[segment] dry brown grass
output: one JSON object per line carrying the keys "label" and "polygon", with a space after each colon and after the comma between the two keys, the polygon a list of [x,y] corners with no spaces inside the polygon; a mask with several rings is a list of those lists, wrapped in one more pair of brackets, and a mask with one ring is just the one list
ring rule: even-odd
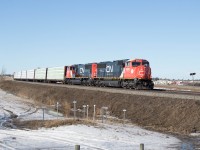
{"label": "dry brown grass", "polygon": [[75,125],[80,124],[90,126],[90,125],[95,126],[96,126],[96,123],[95,123],[91,121],[83,120],[75,119],[77,120],[72,119],[58,120],[48,120],[42,121],[44,120],[38,120],[24,121],[20,121],[16,119],[16,120],[13,121],[13,125],[14,125],[20,129],[33,129],[35,130],[43,127],[45,128],[49,128],[62,126],[67,125]]}
{"label": "dry brown grass", "polygon": [[68,116],[70,115],[71,107],[71,106],[68,102],[62,101],[61,105],[60,110],[62,110],[63,114],[66,114],[64,115]]}

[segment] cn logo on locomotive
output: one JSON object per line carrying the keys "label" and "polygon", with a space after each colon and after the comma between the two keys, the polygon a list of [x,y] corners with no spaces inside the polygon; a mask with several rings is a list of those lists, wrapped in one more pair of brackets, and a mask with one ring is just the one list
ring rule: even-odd
{"label": "cn logo on locomotive", "polygon": [[82,68],[80,68],[80,73],[83,74],[84,73],[84,69]]}
{"label": "cn logo on locomotive", "polygon": [[106,65],[106,72],[113,72],[113,66],[108,65],[107,67]]}

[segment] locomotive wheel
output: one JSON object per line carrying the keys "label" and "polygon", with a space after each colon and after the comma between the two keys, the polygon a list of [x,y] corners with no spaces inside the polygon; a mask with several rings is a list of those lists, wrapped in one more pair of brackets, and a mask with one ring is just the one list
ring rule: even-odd
{"label": "locomotive wheel", "polygon": [[142,85],[140,84],[135,86],[137,87],[134,89],[138,90],[141,90],[142,89]]}

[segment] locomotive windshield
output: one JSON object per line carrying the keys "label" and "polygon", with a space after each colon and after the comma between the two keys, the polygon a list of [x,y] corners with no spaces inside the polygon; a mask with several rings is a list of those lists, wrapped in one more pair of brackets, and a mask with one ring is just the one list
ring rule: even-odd
{"label": "locomotive windshield", "polygon": [[145,61],[143,61],[142,64],[143,65],[148,67],[149,66],[149,62]]}
{"label": "locomotive windshield", "polygon": [[135,67],[140,66],[141,63],[139,62],[132,62],[132,66]]}
{"label": "locomotive windshield", "polygon": [[70,70],[75,70],[75,67],[70,67]]}

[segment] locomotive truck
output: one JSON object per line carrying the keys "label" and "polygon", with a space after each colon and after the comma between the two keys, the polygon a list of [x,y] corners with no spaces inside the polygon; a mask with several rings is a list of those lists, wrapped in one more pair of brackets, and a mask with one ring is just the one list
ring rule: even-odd
{"label": "locomotive truck", "polygon": [[25,70],[14,73],[14,80],[29,81],[35,82],[58,83],[77,85],[93,86],[106,87],[119,87],[131,89],[153,89],[154,85],[152,81],[151,73],[151,69],[148,61],[144,59],[134,59],[132,60],[124,59],[120,60],[101,62],[97,63],[77,64],[72,65],[68,66],[56,67],[44,68],[40,68],[29,70]]}

